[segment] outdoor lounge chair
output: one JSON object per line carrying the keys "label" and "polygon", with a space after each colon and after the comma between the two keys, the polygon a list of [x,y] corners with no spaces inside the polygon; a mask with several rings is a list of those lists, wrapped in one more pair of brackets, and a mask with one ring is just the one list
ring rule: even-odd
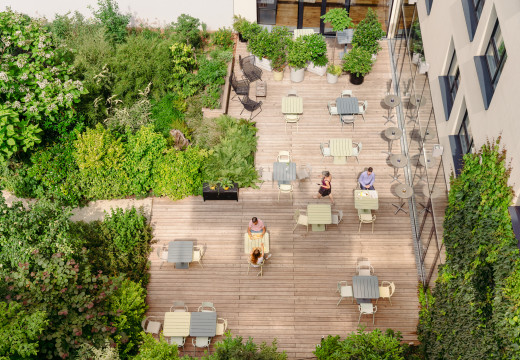
{"label": "outdoor lounge chair", "polygon": [[183,301],[174,301],[173,305],[170,308],[170,312],[189,312],[188,308]]}
{"label": "outdoor lounge chair", "polygon": [[371,303],[361,303],[359,306],[360,316],[359,314],[358,324],[358,326],[362,315],[365,314],[372,314],[373,316],[373,325],[375,322],[375,312],[377,312],[377,306],[376,306]]}
{"label": "outdoor lounge chair", "polygon": [[[262,105],[262,101],[258,102],[254,101],[255,100],[250,99],[248,95],[245,95],[244,97],[240,99],[241,102],[244,107],[244,108],[240,114],[241,115],[242,114],[244,110],[250,111],[251,113],[249,120],[251,120],[259,114],[262,110],[261,105]],[[252,116],[254,111],[255,111],[260,108],[260,110],[254,117]]]}
{"label": "outdoor lounge chair", "polygon": [[294,225],[293,231],[293,233],[298,225],[303,225],[307,227],[307,233],[308,231],[308,226],[309,226],[308,222],[308,218],[304,211],[298,209],[296,210],[295,211],[294,217],[295,223],[295,227]]}
{"label": "outdoor lounge chair", "polygon": [[192,343],[194,347],[194,355],[196,355],[196,349],[199,348],[208,348],[208,352],[209,351],[210,341],[211,343],[211,338],[209,337],[204,337],[198,336],[193,339],[192,337]]}
{"label": "outdoor lounge chair", "polygon": [[236,75],[235,77],[234,71],[231,75],[231,85],[234,91],[235,91],[235,95],[234,97],[230,99],[232,100],[239,95],[243,96],[247,95],[248,96],[249,95],[250,85],[248,80],[246,79],[241,80],[237,80]]}
{"label": "outdoor lounge chair", "polygon": [[329,122],[333,115],[339,115],[335,102],[331,101],[329,101],[327,106],[328,108],[329,114],[330,114],[329,118]]}
{"label": "outdoor lounge chair", "polygon": [[162,325],[162,323],[158,321],[153,321],[150,319],[155,319],[158,317],[147,317],[142,321],[141,325],[145,333],[149,333],[158,335],[160,332]]}
{"label": "outdoor lounge chair", "polygon": [[358,157],[362,149],[362,143],[360,142],[358,143],[353,143],[352,153],[351,156],[356,157],[357,162],[359,163],[359,161]]}
{"label": "outdoor lounge chair", "polygon": [[202,302],[201,306],[198,308],[198,312],[216,312],[216,310],[213,303],[211,302]]}
{"label": "outdoor lounge chair", "polygon": [[352,286],[348,286],[348,285],[347,281],[339,281],[337,284],[337,290],[336,292],[340,293],[340,298],[337,304],[338,307],[343,298],[350,297],[352,298],[352,304],[354,300],[353,294],[353,290]]}
{"label": "outdoor lounge chair", "polygon": [[[395,292],[395,286],[394,282],[382,281],[381,285],[379,288],[380,298],[388,298],[390,303],[390,305],[392,305],[391,298]],[[376,304],[377,302],[379,299],[377,299]]]}
{"label": "outdoor lounge chair", "polygon": [[180,337],[182,336],[176,337],[175,337],[171,336],[173,337],[168,337],[167,340],[168,344],[173,345],[177,345],[177,347],[184,347],[185,343],[185,337]]}
{"label": "outdoor lounge chair", "polygon": [[227,320],[222,318],[217,318],[216,336],[219,336],[224,335],[224,334],[227,329]]}
{"label": "outdoor lounge chair", "polygon": [[239,64],[245,76],[249,82],[253,82],[257,80],[261,80],[262,72],[260,68],[255,65],[255,58],[253,55],[242,58],[239,54]]}
{"label": "outdoor lounge chair", "polygon": [[204,268],[202,264],[202,259],[205,253],[207,248],[206,244],[205,244],[201,246],[194,246],[193,251],[193,262],[198,262],[202,269],[203,268]]}

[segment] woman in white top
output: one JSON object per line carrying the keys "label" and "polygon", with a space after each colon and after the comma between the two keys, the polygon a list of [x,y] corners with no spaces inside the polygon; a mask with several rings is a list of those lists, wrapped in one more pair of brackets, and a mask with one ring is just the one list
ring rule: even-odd
{"label": "woman in white top", "polygon": [[262,265],[265,261],[271,257],[271,254],[267,253],[264,252],[264,245],[262,242],[260,247],[253,248],[253,249],[250,255],[250,261],[253,266],[258,266]]}

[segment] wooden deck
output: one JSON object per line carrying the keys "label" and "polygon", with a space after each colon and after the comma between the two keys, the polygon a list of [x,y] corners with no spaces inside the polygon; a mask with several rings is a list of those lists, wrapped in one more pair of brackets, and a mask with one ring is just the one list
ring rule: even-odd
{"label": "wooden deck", "polygon": [[[391,76],[388,48],[383,41],[383,49],[379,54],[373,70],[358,87],[351,85],[344,74],[335,85],[327,84],[326,79],[306,72],[304,82],[296,84],[290,82],[287,68],[283,82],[274,82],[271,73],[264,71],[263,79],[267,81],[267,98],[263,100],[262,113],[254,119],[259,130],[257,166],[272,166],[279,150],[289,150],[297,165],[310,164],[313,170],[313,179],[295,187],[292,202],[286,194],[277,202],[277,187],[265,182],[260,190],[250,189],[241,190],[239,202],[216,201],[203,203],[201,196],[174,202],[164,198],[154,198],[152,212],[154,235],[160,245],[178,238],[194,238],[208,247],[203,263],[204,269],[193,263],[188,270],[178,270],[168,263],[159,270],[159,259],[152,253],[151,279],[148,288],[149,315],[163,316],[175,300],[185,301],[191,311],[195,311],[202,301],[213,301],[220,317],[228,320],[229,328],[234,335],[253,338],[258,343],[276,338],[280,349],[287,351],[290,359],[309,358],[323,335],[334,334],[345,335],[357,329],[358,307],[346,299],[336,308],[339,295],[335,292],[337,281],[346,280],[351,284],[357,258],[361,256],[369,258],[380,281],[395,281],[396,291],[391,306],[387,299],[379,301],[374,326],[370,316],[363,316],[361,323],[367,325],[367,330],[392,328],[401,331],[406,342],[417,341],[418,304],[417,295],[418,278],[412,242],[409,216],[401,212],[396,216],[392,204],[399,202],[394,193],[396,183],[390,184],[393,169],[382,152],[389,147],[383,134],[386,110],[382,102]],[[332,191],[335,201],[334,210],[343,210],[345,216],[340,226],[328,225],[326,232],[307,232],[302,225],[292,233],[294,209],[304,209],[308,203],[329,203],[329,199],[316,200],[311,197],[317,193],[319,176],[322,170],[329,170],[333,176]],[[243,235],[252,216],[261,217],[270,232],[272,257],[264,268],[264,277],[257,277],[255,272],[247,274],[247,257],[243,251]],[[380,200],[374,234],[366,224],[359,234],[357,212],[354,207],[353,191],[359,174],[370,166],[374,168]],[[359,100],[369,100],[365,120],[356,119],[355,130],[346,125],[342,132],[337,116],[330,121],[326,103],[338,97],[342,89],[352,89]],[[354,142],[362,142],[363,148],[358,163],[351,157],[345,165],[332,165],[332,157],[322,161],[319,144],[335,137],[351,137]],[[304,102],[304,112],[298,128],[289,126],[286,134],[281,111],[281,99],[291,89],[296,89]],[[231,102],[229,114],[238,117],[242,108],[240,102]],[[191,338],[187,338],[185,350],[192,354]],[[237,51],[246,55],[245,44],[239,43]],[[394,144],[394,153],[400,146],[397,140]]]}

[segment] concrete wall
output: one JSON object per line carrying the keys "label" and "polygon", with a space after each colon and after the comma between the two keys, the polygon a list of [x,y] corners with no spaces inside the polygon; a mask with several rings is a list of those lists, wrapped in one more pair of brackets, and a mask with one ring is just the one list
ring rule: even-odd
{"label": "concrete wall", "polygon": [[[433,102],[440,142],[445,148],[443,159],[447,176],[452,172],[453,164],[447,135],[457,135],[466,109],[468,112],[470,128],[473,135],[475,148],[479,149],[486,141],[502,135],[502,144],[506,147],[512,168],[510,184],[518,195],[520,191],[520,122],[517,115],[520,103],[519,91],[520,77],[520,42],[518,38],[520,31],[520,1],[487,0],[485,4],[473,41],[470,42],[461,0],[442,0],[433,2],[430,16],[426,14],[425,1],[418,1],[417,3],[426,59],[430,66],[429,75]],[[484,105],[474,61],[474,56],[481,56],[485,51],[497,16],[502,31],[508,57],[488,110],[484,110]],[[445,118],[438,77],[446,75],[454,48],[456,52],[460,71],[460,85],[448,122]]]}
{"label": "concrete wall", "polygon": [[[197,18],[208,25],[208,30],[215,30],[223,26],[231,27],[233,20],[234,2],[248,4],[250,0],[172,0],[168,1],[160,0],[116,0],[122,13],[129,13],[133,15],[131,25],[137,25],[142,23],[157,27],[161,27],[176,20],[178,16],[184,13]],[[0,11],[9,6],[14,10],[33,16],[42,17],[53,19],[55,14],[64,14],[70,11],[78,11],[89,18],[92,14],[87,6],[97,7],[97,0],[44,0],[1,0],[0,5]],[[249,11],[245,5],[245,11]],[[256,19],[256,7],[254,18]]]}
{"label": "concrete wall", "polygon": [[234,0],[234,14],[240,15],[246,18],[247,20],[256,22],[257,20],[257,7],[256,0]]}

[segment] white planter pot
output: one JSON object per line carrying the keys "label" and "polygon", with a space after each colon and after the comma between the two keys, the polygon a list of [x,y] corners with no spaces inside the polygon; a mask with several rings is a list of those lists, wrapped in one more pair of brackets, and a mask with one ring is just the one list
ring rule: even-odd
{"label": "white planter pot", "polygon": [[420,53],[413,53],[412,59],[412,63],[416,65],[419,63],[420,57]]}
{"label": "white planter pot", "polygon": [[419,73],[421,74],[425,74],[429,69],[429,64],[424,61],[420,61],[419,66]]}
{"label": "white planter pot", "polygon": [[307,70],[310,72],[315,74],[319,76],[322,76],[326,74],[326,72],[327,66],[315,66],[312,62],[308,65]]}
{"label": "white planter pot", "polygon": [[259,59],[259,58],[255,56],[255,65],[260,68],[267,71],[272,71],[271,61],[265,58]]}
{"label": "white planter pot", "polygon": [[328,73],[327,74],[327,82],[330,84],[334,84],[338,82],[339,75],[335,75]]}
{"label": "white planter pot", "polygon": [[291,68],[290,78],[292,82],[297,82],[295,83],[302,82],[304,79],[305,69],[295,69]]}

